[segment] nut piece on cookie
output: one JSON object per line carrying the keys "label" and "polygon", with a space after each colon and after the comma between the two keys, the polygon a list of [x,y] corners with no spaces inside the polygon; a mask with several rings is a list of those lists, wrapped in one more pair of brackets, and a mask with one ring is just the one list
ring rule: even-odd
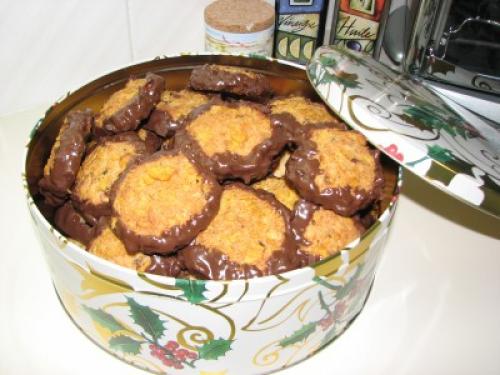
{"label": "nut piece on cookie", "polygon": [[94,236],[95,229],[88,224],[80,213],[76,211],[71,202],[66,202],[63,206],[59,207],[55,213],[54,220],[56,227],[66,235],[75,240],[87,245]]}
{"label": "nut piece on cookie", "polygon": [[257,182],[251,186],[256,189],[261,189],[270,193],[274,195],[277,200],[290,210],[293,210],[295,204],[300,198],[296,192],[291,188],[286,183],[285,179],[273,177],[272,176]]}
{"label": "nut piece on cookie", "polygon": [[225,280],[249,278],[283,272],[295,267],[290,258],[294,251],[294,246],[289,223],[289,211],[270,194],[260,190],[256,190],[239,183],[226,186],[222,194],[219,212],[206,229],[198,235],[194,242],[186,248],[180,251],[180,255],[188,271],[202,278],[220,280]]}
{"label": "nut piece on cookie", "polygon": [[200,164],[214,173],[221,180],[239,178],[248,184],[253,180],[261,178],[268,174],[274,159],[281,151],[287,143],[287,137],[282,128],[274,126],[270,120],[267,107],[253,103],[242,101],[231,103],[219,101],[214,101],[193,111],[183,129],[175,135],[175,144],[180,146]]}
{"label": "nut piece on cookie", "polygon": [[273,176],[278,178],[282,178],[285,176],[286,170],[286,164],[291,155],[290,151],[286,150],[280,156],[279,154],[279,159],[277,163],[276,167],[272,173]]}
{"label": "nut piece on cookie", "polygon": [[86,147],[85,143],[91,131],[94,119],[92,111],[88,109],[83,111],[73,111],[68,114],[63,123],[53,146],[48,160],[43,171],[43,176],[40,180],[38,185],[41,193],[45,198],[47,204],[54,206],[61,205],[66,199],[74,182],[80,166]]}
{"label": "nut piece on cookie", "polygon": [[186,118],[192,110],[208,102],[210,97],[204,94],[196,92],[190,90],[172,91],[167,90],[162,93],[160,102],[156,106],[144,128],[152,131],[163,138],[173,136],[176,130],[180,128]]}
{"label": "nut piece on cookie", "polygon": [[189,87],[195,90],[199,90],[232,94],[250,98],[256,98],[267,97],[271,95],[272,91],[270,83],[268,79],[265,75],[249,70],[237,67],[218,65],[211,65],[207,64],[202,66],[194,68],[189,79]]}
{"label": "nut piece on cookie", "polygon": [[111,228],[109,223],[105,220],[100,222],[98,226],[97,234],[93,240],[89,243],[88,250],[90,253],[124,267],[140,271],[145,271],[151,265],[151,260],[149,256],[140,253],[132,255],[127,252],[125,247],[120,239],[115,234]]}
{"label": "nut piece on cookie", "polygon": [[329,124],[333,127],[337,127],[341,129],[346,129],[346,125],[336,117],[330,113],[324,104],[313,102],[306,98],[301,96],[292,96],[288,97],[275,99],[270,102],[272,120],[277,122],[287,129],[293,136],[301,136],[308,127],[324,124]]}
{"label": "nut piece on cookie", "polygon": [[164,90],[165,84],[163,77],[148,72],[145,78],[130,79],[124,88],[114,93],[105,103],[96,117],[94,132],[96,136],[108,135],[133,130],[137,128],[141,121],[148,117],[155,105],[160,99],[161,94]]}
{"label": "nut piece on cookie", "polygon": [[289,183],[299,192],[300,196],[344,216],[351,216],[361,209],[365,208],[374,201],[380,198],[384,183],[382,171],[379,159],[379,152],[369,148],[363,135],[354,131],[341,130],[326,126],[311,129],[306,133],[307,137],[300,141],[298,147],[292,154],[286,166],[286,177]]}
{"label": "nut piece on cookie", "polygon": [[90,153],[86,156],[78,173],[71,197],[75,205],[82,213],[91,224],[96,224],[99,217],[111,214],[111,207],[109,197],[112,186],[126,168],[139,156],[146,154],[146,150],[144,142],[133,132],[128,132],[109,137],[101,137]]}
{"label": "nut piece on cookie", "polygon": [[185,154],[178,150],[171,151],[160,151],[145,159],[131,166],[122,175],[113,188],[111,199],[113,211],[117,219],[115,230],[124,243],[128,251],[132,253],[141,252],[148,254],[168,254],[189,243],[201,230],[205,229],[218,210],[221,188],[213,176],[188,158]]}
{"label": "nut piece on cookie", "polygon": [[304,200],[300,200],[295,207],[294,213],[291,225],[297,245],[297,254],[301,267],[312,264],[337,253],[349,243],[359,237],[363,231],[362,225],[358,222],[357,218],[345,217],[338,215],[334,212],[326,209]]}

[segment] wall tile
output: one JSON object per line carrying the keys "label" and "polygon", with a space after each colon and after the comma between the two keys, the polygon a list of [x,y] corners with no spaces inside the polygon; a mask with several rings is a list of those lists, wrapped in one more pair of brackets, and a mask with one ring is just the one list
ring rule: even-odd
{"label": "wall tile", "polygon": [[0,80],[2,88],[0,92],[0,114],[15,112],[39,103],[52,101],[66,92],[108,71],[131,61],[131,52],[128,28],[126,0],[44,0],[0,1]]}

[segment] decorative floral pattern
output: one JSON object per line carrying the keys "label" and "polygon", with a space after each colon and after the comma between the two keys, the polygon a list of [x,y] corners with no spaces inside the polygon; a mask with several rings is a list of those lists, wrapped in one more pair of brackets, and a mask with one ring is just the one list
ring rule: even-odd
{"label": "decorative floral pattern", "polygon": [[[405,166],[437,187],[493,215],[500,216],[500,157],[495,148],[488,139],[484,138],[478,128],[462,117],[435,94],[411,78],[392,70],[369,57],[359,55],[353,51],[329,46],[318,48],[307,70],[311,81],[319,94],[349,125],[365,134],[372,143],[379,146],[387,155],[400,162],[406,161]],[[476,118],[478,124],[482,123],[482,119]]]}

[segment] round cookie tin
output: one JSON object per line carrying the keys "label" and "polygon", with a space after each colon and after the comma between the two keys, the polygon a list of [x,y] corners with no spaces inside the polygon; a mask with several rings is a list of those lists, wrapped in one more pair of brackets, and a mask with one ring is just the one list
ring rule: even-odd
{"label": "round cookie tin", "polygon": [[183,55],[160,58],[114,71],[93,81],[70,94],[49,108],[44,118],[40,119],[31,133],[27,148],[25,183],[30,214],[39,236],[58,296],[69,317],[90,340],[114,356],[135,366],[156,373],[181,374],[221,373],[228,374],[257,374],[274,372],[305,359],[330,343],[343,332],[361,311],[368,296],[396,207],[401,181],[401,168],[387,157],[382,159],[386,181],[382,204],[382,214],[362,236],[346,246],[340,253],[313,265],[281,274],[247,280],[212,281],[177,279],[153,275],[124,268],[88,253],[78,244],[62,235],[43,214],[45,210],[36,192],[36,184],[63,118],[71,109],[90,108],[96,111],[111,93],[123,87],[128,77],[152,72],[167,77],[167,89],[183,88],[193,67],[207,63],[247,67],[269,75],[274,89],[282,96],[296,91],[312,98],[316,95],[308,81],[304,67],[270,58],[229,55]]}

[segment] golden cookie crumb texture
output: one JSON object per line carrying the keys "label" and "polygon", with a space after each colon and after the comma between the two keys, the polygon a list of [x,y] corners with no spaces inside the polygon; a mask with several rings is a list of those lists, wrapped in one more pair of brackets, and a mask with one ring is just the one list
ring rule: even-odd
{"label": "golden cookie crumb texture", "polygon": [[300,198],[296,192],[288,186],[285,180],[281,178],[269,177],[265,179],[253,184],[252,186],[257,189],[261,189],[273,194],[276,198],[276,199],[290,210],[293,210],[294,205]]}
{"label": "golden cookie crumb texture", "polygon": [[323,128],[312,131],[311,140],[317,145],[317,150],[316,159],[319,161],[321,173],[316,176],[314,181],[320,191],[333,187],[348,187],[362,189],[369,191],[373,189],[376,171],[376,162],[366,143],[364,136],[356,132],[350,131],[344,131],[331,128]]}
{"label": "golden cookie crumb texture", "polygon": [[98,115],[97,114],[95,125],[98,127],[102,127],[105,119],[110,117],[118,111],[124,107],[139,94],[139,89],[146,84],[146,79],[134,79],[128,81],[126,85],[123,89],[118,91],[111,95],[111,96],[104,104]]}
{"label": "golden cookie crumb texture", "polygon": [[314,124],[336,122],[339,120],[332,116],[328,110],[323,104],[311,102],[309,99],[301,96],[293,96],[285,98],[273,100],[271,103],[271,113],[275,115],[287,113],[294,117],[298,124],[303,126],[307,124]]}
{"label": "golden cookie crumb texture", "polygon": [[181,226],[188,222],[193,216],[202,212],[207,203],[207,198],[212,190],[213,186],[207,183],[192,163],[182,154],[158,157],[130,170],[119,185],[113,205],[114,210],[118,214],[121,221],[126,227],[138,235],[151,236],[160,236],[166,231],[176,226]]}
{"label": "golden cookie crumb texture", "polygon": [[180,91],[164,91],[159,102],[156,107],[158,109],[168,113],[172,120],[176,121],[187,116],[191,111],[201,105],[206,104],[209,100],[209,96],[189,90],[184,89]]}
{"label": "golden cookie crumb texture", "polygon": [[235,108],[221,105],[212,105],[208,111],[204,112],[187,125],[187,133],[197,142],[205,154],[210,157],[228,152],[232,154],[243,156],[250,154],[255,147],[271,137],[272,133],[271,123],[268,117],[260,111],[252,107],[243,105]]}
{"label": "golden cookie crumb texture", "polygon": [[124,245],[120,239],[116,236],[109,226],[106,226],[96,238],[91,241],[88,251],[97,256],[124,267],[140,271],[145,271],[151,263],[150,257],[140,253],[133,255],[128,254]]}
{"label": "golden cookie crumb texture", "polygon": [[311,255],[318,256],[322,259],[334,254],[343,248],[349,243],[357,238],[360,234],[359,228],[353,218],[341,216],[332,211],[320,208],[314,212],[312,217],[304,232],[303,237],[310,245],[303,246],[299,249]]}
{"label": "golden cookie crumb texture", "polygon": [[112,186],[133,159],[138,156],[138,150],[135,143],[124,141],[122,142],[105,142],[96,146],[84,161],[77,176],[73,194],[80,201],[98,205],[109,203],[109,194]]}
{"label": "golden cookie crumb texture", "polygon": [[194,242],[208,249],[217,250],[228,256],[231,261],[256,266],[261,270],[266,270],[266,262],[273,252],[281,249],[285,240],[286,232],[286,225],[284,217],[268,202],[260,198],[251,191],[242,189],[235,186],[230,186],[225,189],[222,195],[218,214],[213,220],[205,231],[201,232]]}

